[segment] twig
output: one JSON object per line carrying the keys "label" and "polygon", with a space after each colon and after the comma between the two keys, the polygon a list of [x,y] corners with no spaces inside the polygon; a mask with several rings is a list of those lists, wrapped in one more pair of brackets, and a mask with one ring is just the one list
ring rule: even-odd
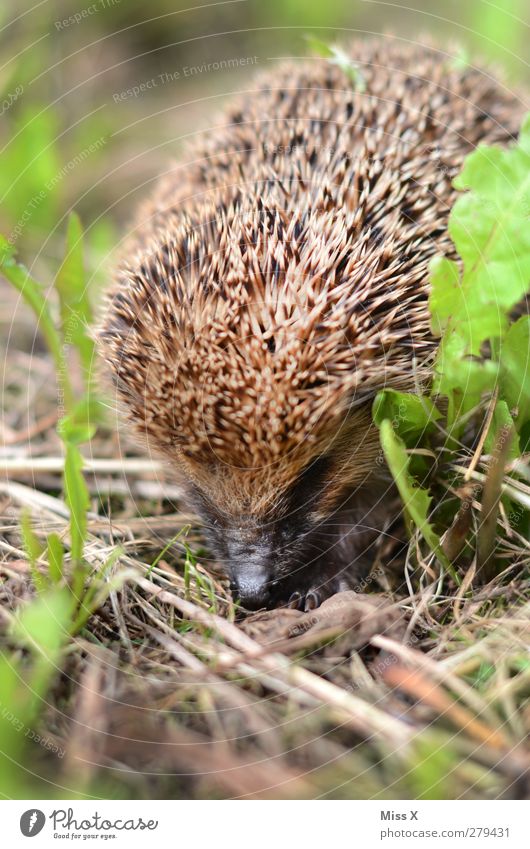
{"label": "twig", "polygon": [[272,672],[285,678],[290,683],[326,704],[336,712],[360,734],[375,734],[395,746],[399,746],[411,739],[412,731],[405,724],[349,692],[301,667],[290,663],[287,657],[279,654],[271,654],[261,658],[262,647],[236,626],[216,615],[208,612],[190,602],[164,590],[139,575],[135,582],[145,591],[154,595],[163,603],[169,604],[177,609],[189,619],[200,622],[216,630],[231,646],[244,653],[247,658],[255,658],[255,663],[262,664],[268,672]]}
{"label": "twig", "polygon": [[483,447],[489,432],[494,413],[497,400],[498,392],[497,387],[493,393],[489,403],[481,434],[475,451],[463,479],[468,482],[481,456]]}
{"label": "twig", "polygon": [[0,425],[2,429],[1,436],[1,441],[7,445],[14,445],[24,442],[28,442],[36,436],[45,431],[56,424],[59,416],[58,410],[55,409],[29,427],[24,430],[16,431],[9,429],[4,425]]}
{"label": "twig", "polygon": [[479,696],[473,688],[468,685],[448,669],[426,655],[383,635],[376,635],[371,639],[371,643],[378,648],[387,651],[404,662],[412,665],[423,670],[431,675],[439,682],[447,685],[476,712],[487,717],[490,722],[496,722],[495,714]]}
{"label": "twig", "polygon": [[483,488],[481,521],[477,532],[477,565],[476,572],[484,584],[495,578],[494,559],[493,555],[495,544],[498,510],[506,461],[514,434],[514,429],[512,425],[505,425],[501,429],[497,438],[489,471]]}
{"label": "twig", "polygon": [[[135,458],[109,459],[91,458],[83,457],[83,470],[89,472],[112,474],[122,473],[127,474],[162,473],[164,469],[164,464],[158,461]],[[16,457],[0,459],[0,472],[16,474],[41,472],[56,473],[62,473],[64,469],[64,457],[30,457],[24,458]]]}

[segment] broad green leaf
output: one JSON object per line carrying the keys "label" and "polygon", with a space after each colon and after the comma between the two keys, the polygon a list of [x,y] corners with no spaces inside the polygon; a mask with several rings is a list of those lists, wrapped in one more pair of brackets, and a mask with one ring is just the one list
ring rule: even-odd
{"label": "broad green leaf", "polygon": [[466,356],[459,359],[454,350],[461,352],[462,348],[458,348],[455,336],[443,339],[437,352],[435,391],[436,393],[448,396],[452,393],[464,400],[461,405],[455,404],[455,408],[462,414],[476,406],[484,392],[491,390],[496,384],[498,372],[498,364],[490,360],[480,360]]}
{"label": "broad green leaf", "polygon": [[435,421],[442,417],[430,399],[409,393],[402,393],[388,388],[378,393],[374,401],[372,414],[375,422],[379,427],[385,419],[390,420],[394,431],[402,438],[406,445],[411,446],[417,443],[420,438],[431,429]]}
{"label": "broad green leaf", "polygon": [[[455,187],[468,191],[456,203],[450,216],[449,232],[464,264],[462,283],[464,302],[458,306],[469,312],[468,320],[474,318],[488,324],[487,335],[472,341],[476,344],[501,332],[506,318],[506,314],[526,293],[530,285],[530,230],[528,214],[530,206],[530,153],[527,149],[526,127],[522,129],[520,143],[506,149],[481,146],[466,159],[461,173],[455,180]],[[484,307],[479,315],[475,315],[474,309]]]}
{"label": "broad green leaf", "polygon": [[[450,397],[450,407],[455,413],[468,411],[479,401],[483,391],[493,391],[498,375],[498,365],[494,355],[498,348],[497,340],[502,339],[508,330],[510,311],[530,288],[530,224],[528,213],[530,206],[530,122],[525,120],[518,144],[506,148],[482,146],[466,158],[461,174],[455,179],[455,186],[467,192],[457,200],[450,215],[449,232],[461,261],[461,266],[445,258],[438,258],[431,263],[431,286],[430,306],[432,331],[437,335],[443,334],[436,360],[433,391]],[[483,345],[489,341],[493,356],[485,358]]]}
{"label": "broad green leaf", "polygon": [[461,300],[462,292],[460,282],[460,273],[457,263],[444,257],[435,257],[430,264],[430,273],[431,289],[429,299],[432,332],[436,336],[441,336],[453,314],[461,310]]}
{"label": "broad green leaf", "polygon": [[0,750],[3,756],[0,760],[0,775],[3,780],[3,786],[7,787],[11,783],[13,767],[9,759],[19,764],[25,741],[24,732],[33,716],[26,695],[21,686],[21,677],[20,658],[2,653],[0,657]]}
{"label": "broad green leaf", "polygon": [[29,724],[42,708],[42,700],[45,696],[58,669],[62,651],[69,638],[73,608],[73,600],[71,592],[65,587],[61,588],[54,587],[23,608],[17,615],[12,630],[12,637],[33,656],[31,666],[25,674],[24,681],[21,685],[24,710]]}
{"label": "broad green leaf", "polygon": [[72,612],[72,601],[71,594],[64,588],[53,588],[23,608],[17,616],[13,628],[13,636],[23,646],[38,654],[46,655],[51,662],[55,662],[58,652],[67,639],[69,624]]}

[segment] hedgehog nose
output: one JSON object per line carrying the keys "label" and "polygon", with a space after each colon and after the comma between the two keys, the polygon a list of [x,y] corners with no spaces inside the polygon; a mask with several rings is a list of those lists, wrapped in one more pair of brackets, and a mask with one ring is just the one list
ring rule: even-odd
{"label": "hedgehog nose", "polygon": [[270,567],[271,549],[271,541],[263,538],[257,538],[255,534],[242,529],[238,529],[233,531],[228,542],[228,553],[229,567],[233,594],[235,598],[239,599],[243,607],[250,610],[255,610],[271,605],[271,571]]}
{"label": "hedgehog nose", "polygon": [[243,607],[249,610],[256,610],[268,606],[271,597],[269,584],[264,574],[254,574],[236,577],[232,582],[232,590],[234,595],[241,603]]}

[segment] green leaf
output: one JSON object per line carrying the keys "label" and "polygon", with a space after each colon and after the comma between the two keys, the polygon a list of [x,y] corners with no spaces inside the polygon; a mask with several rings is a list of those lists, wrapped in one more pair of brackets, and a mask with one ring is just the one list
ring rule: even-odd
{"label": "green leaf", "polygon": [[105,412],[103,404],[97,396],[93,393],[86,393],[80,401],[76,403],[70,415],[64,417],[59,421],[57,429],[59,434],[64,441],[78,444],[90,441],[96,432],[98,424],[102,423],[105,418]]}
{"label": "green leaf", "polygon": [[72,597],[65,588],[60,589],[54,588],[26,606],[16,618],[13,628],[13,635],[21,645],[29,649],[34,653],[47,656],[49,662],[54,663],[58,652],[67,640],[70,619],[72,612]]}
{"label": "green leaf", "polygon": [[[459,305],[460,313],[465,309],[471,318],[479,319],[478,329],[482,331],[482,338],[470,339],[472,350],[485,338],[501,335],[506,319],[506,314],[527,292],[530,282],[530,229],[528,225],[528,205],[530,201],[530,156],[520,147],[513,147],[507,150],[487,147],[481,147],[466,159],[463,170],[455,182],[455,187],[471,190],[457,201],[450,216],[449,232],[464,264],[464,274],[462,280],[464,302]],[[482,313],[475,315],[473,309],[482,307]]]}
{"label": "green leaf", "polygon": [[385,458],[399,491],[406,514],[418,529],[432,550],[437,556],[440,561],[454,577],[454,572],[451,565],[442,550],[439,538],[429,521],[429,517],[431,498],[427,490],[417,485],[409,472],[409,456],[403,443],[394,430],[391,421],[387,419],[381,422],[380,429],[380,438]]}
{"label": "green leaf", "polygon": [[63,440],[76,445],[90,441],[94,435],[97,429],[96,425],[84,424],[75,424],[71,419],[65,418],[59,424],[58,430]]}
{"label": "green leaf", "polygon": [[112,569],[124,552],[123,548],[117,547],[112,552],[100,568],[98,575],[93,577],[80,603],[77,615],[71,629],[73,634],[78,633],[86,624],[91,615],[103,604],[112,592],[122,587],[129,576],[133,574],[132,570],[125,570],[111,578],[110,573]]}
{"label": "green leaf", "polygon": [[[528,220],[530,205],[530,123],[527,118],[522,128],[518,144],[507,148],[481,146],[466,159],[461,174],[455,179],[455,186],[467,192],[457,200],[450,215],[449,231],[461,261],[461,266],[445,258],[438,258],[431,263],[431,293],[429,301],[432,331],[442,337],[435,365],[434,393],[447,395],[454,415],[470,410],[479,400],[483,393],[494,388],[498,375],[498,366],[494,354],[497,349],[496,339],[502,339],[508,330],[510,312],[530,288],[530,228]],[[484,343],[489,341],[493,353],[491,358],[484,357]]]}
{"label": "green leaf", "polygon": [[59,198],[51,183],[62,170],[56,142],[59,135],[58,110],[37,108],[30,104],[19,111],[16,130],[0,152],[0,194],[3,206],[14,223],[12,233],[14,240],[22,238],[30,227],[33,231],[52,224],[57,215]]}
{"label": "green leaf", "polygon": [[16,248],[7,240],[5,236],[0,235],[0,268],[7,268],[15,264]]}
{"label": "green leaf", "polygon": [[64,470],[65,499],[70,512],[71,557],[75,564],[81,564],[84,544],[87,533],[87,513],[90,504],[89,495],[82,471],[83,465],[83,459],[77,447],[72,443],[67,443]]}
{"label": "green leaf", "polygon": [[454,182],[456,188],[469,191],[457,201],[450,216],[449,231],[464,265],[463,286],[466,297],[472,296],[473,302],[484,306],[490,323],[498,327],[505,315],[499,316],[499,310],[507,311],[525,295],[530,285],[530,228],[527,223],[530,204],[530,125],[527,120],[522,128],[519,143],[505,149],[481,145],[476,151],[466,158],[463,169]]}
{"label": "green leaf", "polygon": [[30,564],[33,578],[35,586],[38,592],[44,591],[47,586],[46,580],[39,570],[37,562],[44,550],[44,546],[39,541],[33,530],[31,523],[31,518],[28,512],[24,511],[21,517],[21,528],[24,545]]}
{"label": "green leaf", "polygon": [[0,760],[0,772],[6,772],[4,757],[8,757],[17,760],[24,744],[24,738],[21,732],[26,724],[26,711],[21,711],[21,701],[19,697],[20,681],[20,670],[14,657],[2,654],[0,658],[0,681],[1,685],[0,718],[0,750],[3,756]]}
{"label": "green leaf", "polygon": [[429,299],[429,304],[431,316],[431,326],[434,336],[441,336],[447,326],[452,315],[461,309],[462,290],[460,284],[460,273],[457,263],[444,257],[434,257],[430,264],[430,275],[431,289]]}
{"label": "green leaf", "polygon": [[25,301],[32,310],[36,318],[49,350],[53,358],[57,376],[62,388],[65,406],[69,410],[73,404],[73,394],[69,378],[69,373],[64,354],[61,336],[55,326],[47,300],[42,285],[32,277],[24,266],[16,262],[15,256],[16,252],[14,248],[4,237],[0,235],[0,270],[13,287],[21,294]]}
{"label": "green leaf", "polygon": [[431,430],[435,422],[442,417],[430,399],[409,393],[402,393],[392,389],[387,389],[380,391],[374,400],[372,413],[375,422],[379,427],[385,419],[390,420],[394,430],[403,440],[408,447],[417,444],[421,437]]}
{"label": "green leaf", "polygon": [[451,780],[458,763],[458,757],[457,752],[453,746],[453,739],[439,732],[437,728],[433,727],[421,735],[417,735],[412,745],[408,756],[411,763],[408,767],[409,779],[414,797],[423,800],[437,800],[454,798],[454,787]]}
{"label": "green leaf", "polygon": [[84,270],[83,253],[83,232],[80,220],[76,213],[71,213],[68,223],[66,251],[65,257],[56,277],[54,284],[59,296],[63,338],[66,344],[71,344],[77,349],[85,374],[89,376],[93,367],[94,344],[89,332],[89,328],[93,320],[93,314],[88,295],[88,288]]}
{"label": "green leaf", "polygon": [[63,575],[64,548],[59,536],[55,533],[48,534],[47,543],[47,552],[48,564],[50,576],[55,583],[61,582]]}
{"label": "green leaf", "polygon": [[[39,716],[45,707],[47,694],[60,665],[62,652],[69,637],[71,617],[73,606],[72,597],[67,589],[54,587],[18,609],[11,630],[11,639],[19,644],[17,650],[11,654],[3,653],[0,658],[0,750],[4,756],[0,761],[0,781],[4,787],[17,788],[16,793],[21,793],[23,787],[27,787],[27,776],[23,777],[23,768],[34,759],[34,753],[24,754],[28,730],[36,728],[40,724]],[[25,649],[23,658],[19,648]]]}

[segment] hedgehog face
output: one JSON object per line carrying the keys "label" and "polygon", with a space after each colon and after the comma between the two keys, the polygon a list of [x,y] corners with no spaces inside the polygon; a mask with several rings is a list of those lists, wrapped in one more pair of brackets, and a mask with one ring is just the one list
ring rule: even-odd
{"label": "hedgehog face", "polygon": [[186,472],[186,487],[190,501],[201,517],[211,549],[228,574],[234,595],[248,610],[288,603],[316,606],[326,595],[345,587],[346,572],[351,570],[356,558],[353,543],[364,520],[361,493],[368,474],[372,475],[378,444],[377,435],[369,423],[369,410],[362,408],[348,415],[340,424],[336,421],[321,421],[321,426],[327,425],[312,449],[302,446],[260,468],[247,469],[214,460],[210,453],[210,462],[204,462],[205,456],[182,457],[180,468]]}
{"label": "hedgehog face", "polygon": [[[288,486],[280,477],[274,487],[270,470],[263,490],[255,485],[259,474],[233,470],[224,476],[224,486],[212,481],[208,487],[209,496],[195,484],[190,487],[190,499],[201,516],[211,548],[227,572],[234,596],[248,609],[270,607],[289,600],[293,593],[307,582],[315,558],[316,548],[313,538],[321,525],[322,519],[318,505],[325,487],[333,484],[331,464],[329,458],[319,457]],[[243,493],[251,491],[253,479],[254,493],[245,497]]]}

